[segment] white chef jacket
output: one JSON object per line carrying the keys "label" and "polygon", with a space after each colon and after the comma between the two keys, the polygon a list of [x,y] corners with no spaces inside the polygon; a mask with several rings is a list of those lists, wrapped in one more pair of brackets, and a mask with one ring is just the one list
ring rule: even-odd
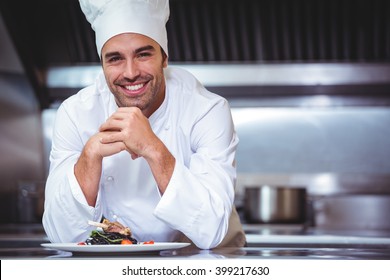
{"label": "white chef jacket", "polygon": [[235,132],[228,102],[223,98],[208,91],[187,71],[177,68],[168,67],[165,71],[166,87],[166,95],[162,105],[150,116],[149,121],[154,132],[163,142],[176,159],[174,170],[166,191],[161,195],[147,162],[142,158],[132,160],[130,154],[126,151],[104,158],[99,190],[95,208],[88,205],[74,174],[74,166],[89,138],[97,132],[101,124],[118,109],[114,97],[107,87],[103,72],[97,78],[95,84],[86,88],[63,102],[57,112],[50,156],[50,170],[46,186],[43,226],[51,242],[83,242],[94,228],[88,225],[88,220],[99,221],[103,216],[112,221],[116,220],[130,228],[135,238],[139,241],[153,240],[163,242],[173,242],[179,234],[185,234],[198,248],[211,248],[217,246],[222,240],[227,232],[229,216],[232,211],[234,196],[234,184],[236,179],[235,156],[238,139]]}

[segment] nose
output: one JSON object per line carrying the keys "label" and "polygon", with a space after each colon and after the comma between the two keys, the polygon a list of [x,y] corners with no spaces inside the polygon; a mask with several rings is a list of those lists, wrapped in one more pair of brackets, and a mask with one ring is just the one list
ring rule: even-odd
{"label": "nose", "polygon": [[123,74],[124,77],[130,80],[135,80],[140,74],[139,68],[136,62],[132,61],[133,60],[128,60],[126,64],[124,65]]}

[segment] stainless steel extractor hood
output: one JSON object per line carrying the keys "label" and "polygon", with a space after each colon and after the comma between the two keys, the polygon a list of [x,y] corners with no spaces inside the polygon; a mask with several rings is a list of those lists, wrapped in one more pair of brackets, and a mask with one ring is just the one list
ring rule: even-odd
{"label": "stainless steel extractor hood", "polygon": [[[388,76],[388,66],[390,59],[390,2],[386,0],[295,0],[170,0],[171,14],[167,25],[170,63],[184,65],[204,77],[202,73],[207,73],[207,85],[222,95],[237,97],[253,96],[274,97],[281,95],[303,95],[324,94],[387,98],[390,86],[390,81],[383,77]],[[18,52],[43,108],[74,93],[75,88],[53,88],[51,76],[60,68],[75,71],[85,71],[87,77],[91,68],[78,66],[99,66],[92,29],[81,12],[78,0],[46,0],[26,1],[21,7],[19,2],[11,0],[2,0],[0,4],[1,13]]]}

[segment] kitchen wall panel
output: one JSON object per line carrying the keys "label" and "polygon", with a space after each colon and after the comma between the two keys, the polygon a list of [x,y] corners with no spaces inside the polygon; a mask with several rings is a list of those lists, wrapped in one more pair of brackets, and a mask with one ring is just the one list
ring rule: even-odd
{"label": "kitchen wall panel", "polygon": [[355,107],[301,108],[297,107],[289,108],[258,108],[233,108],[233,114],[240,142],[237,154],[237,163],[239,175],[238,186],[239,191],[247,184],[264,184],[303,185],[308,187],[312,193],[326,195],[337,193],[367,193],[371,192],[380,193],[390,193],[390,143],[390,107]]}
{"label": "kitchen wall panel", "polygon": [[43,157],[43,142],[42,137],[41,114],[36,100],[34,94],[24,76],[17,74],[10,74],[0,73],[0,162],[0,223],[19,222],[19,215],[17,201],[19,184],[23,181],[37,181],[44,180]]}
{"label": "kitchen wall panel", "polygon": [[[44,181],[42,128],[41,121],[41,113],[33,90],[27,78],[24,73],[23,68],[16,53],[0,16],[0,127],[0,223],[16,223],[20,221],[21,215],[20,209],[29,210],[28,199],[31,193],[27,191],[26,187],[31,187],[33,183]],[[24,200],[19,199],[23,196]]]}

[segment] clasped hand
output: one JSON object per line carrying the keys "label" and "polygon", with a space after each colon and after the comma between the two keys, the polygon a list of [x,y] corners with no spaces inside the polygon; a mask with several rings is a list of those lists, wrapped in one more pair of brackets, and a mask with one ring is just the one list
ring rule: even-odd
{"label": "clasped hand", "polygon": [[141,156],[144,157],[148,157],[149,148],[152,147],[157,137],[151,129],[148,119],[145,117],[140,109],[136,107],[121,107],[100,126],[98,136],[100,143],[100,153],[102,157],[112,155],[124,150],[128,151],[131,155],[132,159],[135,159]]}

